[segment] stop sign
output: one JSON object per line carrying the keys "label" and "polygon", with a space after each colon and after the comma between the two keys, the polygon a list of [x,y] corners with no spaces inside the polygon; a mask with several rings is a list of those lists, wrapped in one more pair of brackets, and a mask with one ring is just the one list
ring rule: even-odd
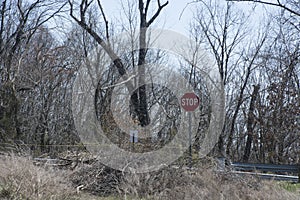
{"label": "stop sign", "polygon": [[190,111],[194,111],[199,105],[200,104],[200,100],[198,96],[194,93],[185,93],[181,98],[181,105],[184,110],[190,112]]}

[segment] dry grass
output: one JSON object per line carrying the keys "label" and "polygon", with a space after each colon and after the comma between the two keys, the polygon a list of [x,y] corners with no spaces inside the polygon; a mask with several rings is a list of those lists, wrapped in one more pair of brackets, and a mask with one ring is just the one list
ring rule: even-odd
{"label": "dry grass", "polygon": [[217,173],[210,170],[202,170],[190,172],[185,170],[176,170],[172,172],[165,170],[155,175],[144,175],[132,174],[126,177],[124,184],[122,185],[123,197],[127,195],[134,195],[137,199],[146,198],[144,199],[181,200],[258,200],[281,200],[285,199],[290,200],[300,200],[300,193],[292,193],[278,186],[275,182],[263,181],[253,177],[241,177],[236,175],[223,173],[225,174]]}
{"label": "dry grass", "polygon": [[0,199],[23,199],[38,200],[42,199],[45,200],[49,199],[53,200],[70,199],[76,199],[73,194],[75,190],[71,188],[69,184],[65,180],[65,176],[63,173],[56,171],[52,169],[46,169],[41,167],[35,166],[31,160],[25,157],[9,156],[2,156],[0,159]]}
{"label": "dry grass", "polygon": [[73,174],[73,183],[76,183],[76,186],[81,185],[85,192],[96,194],[99,196],[107,196],[112,199],[139,199],[186,200],[244,200],[280,200],[284,199],[291,200],[300,200],[300,193],[290,192],[280,186],[277,182],[263,181],[257,178],[251,176],[247,177],[226,173],[216,172],[203,166],[197,171],[191,171],[184,169],[167,168],[158,172],[147,173],[143,174],[129,173],[122,173],[115,171],[108,171],[104,166],[100,167],[102,165],[97,162],[96,166],[85,167]]}
{"label": "dry grass", "polygon": [[236,175],[230,174],[224,174],[216,173],[212,171],[200,171],[193,174],[186,174],[183,183],[170,190],[165,190],[157,196],[157,199],[196,199],[215,200],[219,199],[226,200],[280,200],[284,199],[295,200],[299,200],[300,196],[296,194],[287,191],[279,187],[277,187],[275,183],[268,181],[262,181],[256,178],[252,177],[241,177]]}
{"label": "dry grass", "polygon": [[[188,200],[248,200],[300,200],[300,192],[297,184],[289,191],[277,182],[266,181],[262,181],[254,177],[243,177],[227,173],[218,173],[203,166],[198,171],[191,171],[184,169],[167,168],[157,172],[141,174],[131,173],[124,173],[110,169],[96,162],[92,165],[82,166],[76,169],[71,173],[67,170],[56,170],[49,168],[35,166],[30,159],[25,157],[9,156],[0,157],[0,199],[31,199],[35,200],[60,199],[86,199],[105,200],[126,199],[130,200],[137,199]],[[292,188],[289,184],[286,188]]]}

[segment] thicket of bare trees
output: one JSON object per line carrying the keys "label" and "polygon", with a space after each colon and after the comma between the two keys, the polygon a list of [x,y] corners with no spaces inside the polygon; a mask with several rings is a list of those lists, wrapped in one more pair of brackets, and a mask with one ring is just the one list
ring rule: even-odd
{"label": "thicket of bare trees", "polygon": [[69,135],[72,131],[72,119],[69,107],[71,101],[70,92],[72,84],[72,79],[74,75],[74,68],[70,65],[67,48],[63,45],[59,44],[50,32],[46,24],[63,12],[66,3],[58,1],[36,1],[6,0],[1,2],[0,54],[1,58],[0,63],[1,77],[0,81],[1,99],[1,113],[0,134],[2,147],[16,143],[21,148],[33,150],[33,153],[50,152],[49,144],[65,143],[74,142],[75,135]]}
{"label": "thicket of bare trees", "polygon": [[218,1],[197,1],[200,5],[192,25],[192,33],[197,36],[202,35],[200,42],[209,47],[214,54],[218,64],[220,74],[223,79],[227,96],[226,117],[223,132],[219,141],[219,151],[232,159],[236,160],[278,163],[299,162],[299,59],[299,27],[293,23],[299,19],[297,12],[300,6],[289,1],[292,11],[278,1],[278,6],[283,8],[281,14],[271,16],[277,20],[266,21],[263,29],[258,23],[255,31],[251,31],[248,23],[251,16],[237,10],[236,4],[229,1],[222,6]]}
{"label": "thicket of bare trees", "polygon": [[[63,1],[57,0],[46,1],[42,0],[29,1],[13,0],[5,0],[1,2],[0,13],[0,137],[1,147],[16,144],[30,150],[35,154],[52,153],[81,145],[75,129],[71,109],[72,85],[79,67],[96,47],[99,60],[105,53],[111,58],[111,64],[106,67],[96,92],[97,115],[101,123],[112,127],[108,132],[116,135],[110,138],[117,143],[129,138],[116,129],[109,106],[111,102],[110,96],[117,79],[122,76],[127,76],[128,71],[136,71],[139,75],[137,79],[126,82],[126,88],[134,91],[131,100],[130,114],[143,127],[151,123],[151,110],[157,102],[165,108],[165,112],[171,116],[164,125],[168,127],[157,135],[163,143],[172,139],[172,135],[176,133],[178,123],[179,103],[169,106],[173,102],[174,98],[168,89],[157,85],[144,85],[135,89],[136,85],[144,83],[148,63],[166,64],[169,56],[166,52],[147,49],[150,30],[170,2],[159,0],[140,0],[135,3],[129,1],[123,2],[121,7],[125,17],[120,20],[113,20],[115,16],[110,16],[100,0]],[[278,163],[299,163],[300,147],[300,86],[299,82],[300,68],[300,37],[299,16],[300,8],[296,1],[290,0],[273,5],[265,5],[278,7],[278,13],[273,13],[271,17],[253,28],[251,14],[238,9],[239,2],[222,2],[201,0],[191,4],[197,7],[194,18],[192,18],[190,36],[195,45],[212,53],[217,63],[219,73],[225,87],[226,99],[226,110],[225,123],[218,144],[215,149],[223,155],[235,160]],[[195,67],[191,62],[181,59],[182,75],[188,79],[196,91],[205,92],[205,88],[201,87],[201,77],[193,71]],[[55,19],[66,20],[66,38],[60,42],[48,24],[53,25]],[[115,39],[115,35],[125,31],[130,37],[126,45]],[[198,141],[202,139],[198,133],[194,150],[200,149]],[[209,103],[209,97],[204,95],[202,100]],[[253,1],[257,4],[270,4],[263,1]],[[142,142],[146,144],[154,141],[150,139]],[[202,108],[208,116],[209,109]],[[206,120],[202,126],[207,126]]]}

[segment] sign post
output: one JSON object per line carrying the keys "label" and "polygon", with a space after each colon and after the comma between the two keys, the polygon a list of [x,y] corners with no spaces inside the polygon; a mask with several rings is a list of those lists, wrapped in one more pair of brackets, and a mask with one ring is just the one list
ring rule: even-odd
{"label": "sign post", "polygon": [[138,130],[130,130],[130,141],[132,144],[132,151],[136,150],[135,149],[135,143],[139,142],[138,141]]}
{"label": "sign post", "polygon": [[192,118],[191,113],[199,107],[200,101],[199,97],[194,93],[185,93],[181,98],[181,105],[184,110],[188,112],[189,130],[189,166],[190,170],[192,166],[192,129],[191,124]]}
{"label": "sign post", "polygon": [[137,143],[138,141],[138,131],[136,130],[130,130],[130,142],[133,143]]}

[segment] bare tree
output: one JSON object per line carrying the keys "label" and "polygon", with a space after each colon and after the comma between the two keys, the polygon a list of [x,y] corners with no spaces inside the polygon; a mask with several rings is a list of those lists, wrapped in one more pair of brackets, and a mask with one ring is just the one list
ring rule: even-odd
{"label": "bare tree", "polygon": [[[203,35],[203,39],[199,41],[204,44],[208,44],[217,62],[219,72],[225,86],[226,92],[233,91],[237,97],[233,99],[227,99],[228,104],[225,124],[224,125],[223,132],[219,139],[219,153],[225,155],[224,143],[227,137],[227,145],[226,154],[229,154],[233,140],[235,126],[241,106],[244,102],[244,94],[247,87],[249,78],[253,70],[255,61],[264,43],[266,36],[261,36],[261,40],[256,46],[250,43],[248,50],[246,45],[250,39],[247,31],[248,27],[247,22],[248,16],[237,11],[232,3],[227,3],[223,6],[219,5],[219,2],[213,1],[196,1],[200,2],[199,7],[198,14],[193,25],[194,35]],[[240,73],[244,73],[243,78],[237,80]],[[240,80],[240,84],[236,85],[233,83]],[[232,90],[233,87],[238,88],[238,90]]]}
{"label": "bare tree", "polygon": [[[69,0],[70,10],[70,14],[73,19],[85,30],[92,36],[95,40],[105,51],[110,57],[115,68],[117,68],[119,74],[127,79],[128,79],[126,70],[125,65],[122,60],[120,56],[114,51],[110,43],[109,29],[108,24],[107,18],[105,14],[101,3],[99,0],[95,1],[82,0],[79,6],[79,16],[77,17],[75,13],[75,3]],[[138,63],[139,81],[142,86],[138,88],[136,92],[135,91],[131,97],[131,101],[133,105],[134,109],[133,117],[137,116],[139,121],[142,126],[147,126],[150,122],[147,105],[147,97],[144,83],[145,67],[145,61],[147,52],[147,48],[146,37],[147,30],[160,14],[164,7],[168,5],[168,1],[162,4],[161,4],[160,0],[157,0],[157,8],[155,12],[150,16],[149,10],[150,4],[154,1],[148,0],[145,3],[143,0],[139,0],[138,5],[140,23],[139,38],[139,48]],[[89,24],[88,25],[87,13],[89,9],[94,3],[96,3],[101,14],[102,18],[105,23],[105,30],[106,34],[105,38],[98,34],[94,28]],[[130,81],[125,84],[131,92],[135,86]]]}
{"label": "bare tree", "polygon": [[299,145],[297,144],[299,137],[299,127],[298,118],[296,113],[299,113],[299,43],[298,30],[293,28],[293,25],[286,23],[285,17],[281,16],[278,21],[274,22],[273,38],[271,38],[269,47],[265,50],[263,55],[264,79],[264,89],[260,96],[259,106],[257,119],[258,121],[257,128],[261,139],[259,141],[263,144],[257,145],[260,149],[257,156],[264,162],[284,163],[291,162],[299,162]]}
{"label": "bare tree", "polygon": [[[1,76],[0,81],[0,88],[4,94],[1,97],[1,105],[3,108],[3,113],[1,117],[1,132],[4,132],[3,141],[8,141],[4,138],[15,139],[21,135],[17,114],[18,116],[19,106],[18,92],[30,89],[33,89],[27,85],[22,85],[21,77],[23,61],[27,52],[26,49],[36,31],[55,16],[55,15],[61,11],[66,3],[61,3],[54,1],[40,1],[42,0],[31,1],[11,0],[13,1],[4,0],[1,4],[0,13],[0,59],[0,72]],[[5,128],[10,126],[10,131]],[[13,109],[5,109],[7,108],[15,108]]]}
{"label": "bare tree", "polygon": [[253,93],[252,93],[249,107],[247,123],[247,138],[244,155],[243,156],[243,161],[248,162],[251,150],[252,142],[254,133],[255,115],[254,116],[255,105],[256,99],[257,99],[260,86],[258,85],[254,85]]}

